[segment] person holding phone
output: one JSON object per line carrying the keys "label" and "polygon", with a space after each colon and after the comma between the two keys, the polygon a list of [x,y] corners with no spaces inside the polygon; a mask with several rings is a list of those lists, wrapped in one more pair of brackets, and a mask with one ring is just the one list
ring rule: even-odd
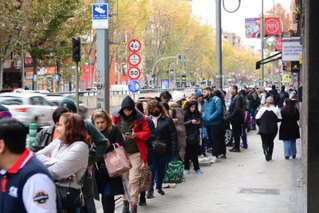
{"label": "person holding phone", "polygon": [[124,139],[124,143],[125,149],[128,155],[132,165],[132,168],[128,172],[124,174],[124,177],[129,184],[129,188],[131,196],[131,208],[129,207],[129,203],[127,197],[123,196],[124,205],[123,213],[127,213],[129,212],[133,213],[137,212],[137,204],[139,196],[139,190],[140,172],[141,168],[148,166],[148,157],[147,146],[146,142],[151,136],[151,130],[147,120],[146,116],[139,111],[135,108],[135,104],[133,100],[130,96],[126,96],[122,102],[121,109],[113,114],[112,119],[114,123],[120,130],[123,135]]}

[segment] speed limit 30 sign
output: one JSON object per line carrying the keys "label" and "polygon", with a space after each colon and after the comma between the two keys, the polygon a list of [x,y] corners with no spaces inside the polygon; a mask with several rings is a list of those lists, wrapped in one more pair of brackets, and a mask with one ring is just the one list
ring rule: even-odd
{"label": "speed limit 30 sign", "polygon": [[139,68],[135,67],[131,67],[128,71],[128,73],[129,77],[133,80],[135,80],[139,78],[140,78],[141,74],[141,70]]}
{"label": "speed limit 30 sign", "polygon": [[140,51],[142,46],[141,42],[137,39],[133,39],[131,40],[130,40],[128,44],[128,49],[129,47],[130,52],[138,52]]}

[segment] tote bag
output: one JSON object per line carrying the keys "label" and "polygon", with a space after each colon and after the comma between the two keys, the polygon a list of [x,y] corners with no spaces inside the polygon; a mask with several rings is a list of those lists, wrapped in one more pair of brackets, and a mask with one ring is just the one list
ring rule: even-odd
{"label": "tote bag", "polygon": [[130,161],[123,146],[119,146],[118,148],[114,147],[114,150],[110,152],[106,153],[104,159],[106,167],[108,171],[109,177],[115,177],[119,176],[129,170],[132,166]]}

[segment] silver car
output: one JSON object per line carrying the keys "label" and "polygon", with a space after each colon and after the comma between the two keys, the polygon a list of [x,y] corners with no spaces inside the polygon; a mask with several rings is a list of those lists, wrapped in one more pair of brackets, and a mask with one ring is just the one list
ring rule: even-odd
{"label": "silver car", "polygon": [[23,123],[27,126],[31,123],[37,123],[39,127],[47,126],[53,124],[52,117],[52,112],[56,109],[56,105],[46,99],[44,95],[39,94],[35,93],[0,93],[0,103],[8,108],[11,113],[13,118],[15,118]]}

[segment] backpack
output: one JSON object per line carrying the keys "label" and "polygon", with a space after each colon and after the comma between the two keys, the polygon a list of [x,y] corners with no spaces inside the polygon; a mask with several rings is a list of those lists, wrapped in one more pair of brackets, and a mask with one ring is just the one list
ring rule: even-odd
{"label": "backpack", "polygon": [[252,91],[251,97],[251,101],[250,99],[251,103],[251,107],[255,107],[256,108],[260,105],[261,101],[261,100],[256,91],[254,91],[253,93]]}

